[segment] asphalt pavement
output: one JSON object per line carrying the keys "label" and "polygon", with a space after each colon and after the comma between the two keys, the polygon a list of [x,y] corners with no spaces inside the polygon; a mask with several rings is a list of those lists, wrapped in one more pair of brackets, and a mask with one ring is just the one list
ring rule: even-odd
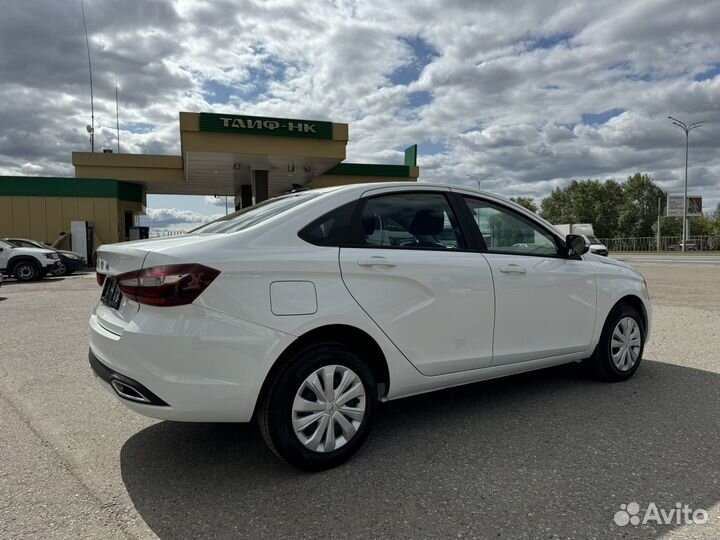
{"label": "asphalt pavement", "polygon": [[[506,538],[510,539],[611,538],[720,538],[720,524],[720,296],[715,268],[692,267],[693,280],[687,278],[688,267],[637,263],[657,298],[653,334],[640,370],[632,380],[617,385],[596,382],[571,365],[391,402],[380,407],[377,424],[364,448],[345,466],[317,474],[301,473],[279,462],[263,443],[254,425],[187,424],[150,420],[128,411],[97,384],[87,364],[88,312],[100,293],[92,275],[27,284],[5,283],[0,290],[0,523],[0,538]],[[678,502],[711,512],[707,525],[616,525],[613,518],[623,505],[631,502],[671,509]],[[700,308],[687,303],[689,293],[708,299]]]}

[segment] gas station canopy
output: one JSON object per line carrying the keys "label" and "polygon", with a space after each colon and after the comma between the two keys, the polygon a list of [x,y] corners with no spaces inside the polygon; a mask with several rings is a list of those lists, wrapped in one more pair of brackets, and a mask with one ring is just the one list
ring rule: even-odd
{"label": "gas station canopy", "polygon": [[320,121],[227,114],[180,112],[181,156],[74,152],[72,157],[76,178],[104,178],[142,184],[148,194],[235,195],[237,208],[291,191],[294,185],[311,187],[373,181],[401,180],[416,181],[419,173],[413,152],[410,162],[400,165],[345,164],[348,124]]}

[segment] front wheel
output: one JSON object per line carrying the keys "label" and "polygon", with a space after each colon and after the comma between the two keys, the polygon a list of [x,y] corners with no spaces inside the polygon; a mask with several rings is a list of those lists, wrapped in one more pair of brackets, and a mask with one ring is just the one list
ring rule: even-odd
{"label": "front wheel", "polygon": [[258,420],[260,430],[268,446],[282,459],[303,470],[323,470],[339,465],[355,453],[367,438],[373,419],[377,397],[376,384],[371,370],[355,352],[341,344],[327,343],[311,348],[297,355],[271,384],[260,405]]}
{"label": "front wheel", "polygon": [[638,369],[642,359],[645,339],[645,330],[642,318],[636,309],[630,305],[622,304],[613,309],[607,319],[599,342],[592,357],[584,361],[593,374],[602,380],[613,382],[629,379]]}
{"label": "front wheel", "polygon": [[64,264],[64,263],[60,262],[50,273],[55,276],[64,276],[69,274],[68,270]]}
{"label": "front wheel", "polygon": [[23,282],[34,281],[41,277],[41,271],[39,265],[30,261],[21,261],[14,266],[13,273],[16,279]]}

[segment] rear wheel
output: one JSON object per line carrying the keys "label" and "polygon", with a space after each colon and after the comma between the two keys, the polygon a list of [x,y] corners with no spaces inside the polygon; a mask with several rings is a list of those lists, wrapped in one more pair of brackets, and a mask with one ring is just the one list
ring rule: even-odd
{"label": "rear wheel", "polygon": [[594,375],[603,380],[612,382],[625,380],[631,377],[639,367],[644,349],[645,331],[643,320],[635,308],[629,305],[622,304],[615,307],[606,320],[600,340],[592,357],[586,360],[585,363]]}
{"label": "rear wheel", "polygon": [[41,269],[37,263],[30,261],[19,261],[14,267],[12,272],[17,280],[24,282],[38,280],[41,276]]}
{"label": "rear wheel", "polygon": [[345,461],[359,449],[368,435],[373,419],[377,397],[375,381],[372,372],[359,356],[346,346],[333,343],[326,343],[306,350],[296,356],[276,378],[260,404],[258,423],[262,434],[269,447],[280,457],[292,465],[305,470],[322,470],[336,466]]}

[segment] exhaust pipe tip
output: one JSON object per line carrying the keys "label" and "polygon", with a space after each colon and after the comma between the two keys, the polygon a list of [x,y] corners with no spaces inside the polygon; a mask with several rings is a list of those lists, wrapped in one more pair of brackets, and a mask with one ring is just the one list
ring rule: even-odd
{"label": "exhaust pipe tip", "polygon": [[147,388],[140,383],[109,368],[99,361],[91,349],[88,354],[89,361],[92,371],[107,384],[111,386],[113,390],[119,398],[126,400],[151,405],[149,406],[169,407],[169,404],[164,401]]}
{"label": "exhaust pipe tip", "polygon": [[113,379],[110,384],[118,395],[123,398],[133,401],[144,403],[153,403],[142,392],[130,385],[117,379]]}

